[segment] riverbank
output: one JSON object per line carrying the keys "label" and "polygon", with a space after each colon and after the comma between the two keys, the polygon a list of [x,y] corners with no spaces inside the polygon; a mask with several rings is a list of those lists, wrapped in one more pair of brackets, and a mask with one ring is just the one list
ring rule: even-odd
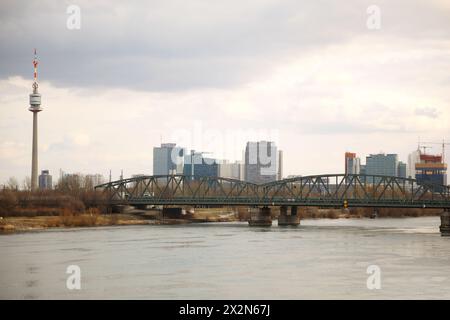
{"label": "riverbank", "polygon": [[[155,210],[132,210],[128,213],[112,214],[100,214],[95,211],[75,215],[71,214],[52,216],[20,216],[0,217],[0,233],[10,233],[43,230],[51,228],[69,228],[90,227],[113,226],[144,225],[165,225],[197,223],[220,222],[247,221],[249,217],[247,208],[240,208],[240,210],[226,210],[215,208],[209,209],[198,209],[194,212],[181,217],[167,217],[161,218],[160,212]],[[310,208],[300,208],[299,213],[301,220],[318,219],[357,219],[370,218],[370,211],[363,208],[341,209],[320,209],[312,207]],[[430,216],[439,216],[442,210],[432,209],[408,209],[378,209],[378,217],[383,218],[400,218]],[[277,210],[273,210],[273,219],[277,219],[278,214]]]}
{"label": "riverbank", "polygon": [[159,212],[151,211],[135,210],[129,213],[113,214],[104,214],[88,213],[73,215],[43,216],[37,216],[27,217],[22,216],[0,217],[0,232],[7,233],[31,231],[43,230],[51,228],[68,228],[114,226],[141,225],[165,225],[212,222],[227,222],[238,221],[237,217],[233,214],[217,214],[214,212],[208,215],[204,210],[198,213],[191,214],[185,217],[171,218],[166,217],[161,218]]}
{"label": "riverbank", "polygon": [[99,215],[82,214],[74,216],[46,216],[24,217],[6,217],[0,220],[0,231],[7,232],[20,232],[41,230],[51,228],[92,227],[97,226],[134,225],[150,224],[150,220],[143,219],[136,216],[127,214],[109,215]]}

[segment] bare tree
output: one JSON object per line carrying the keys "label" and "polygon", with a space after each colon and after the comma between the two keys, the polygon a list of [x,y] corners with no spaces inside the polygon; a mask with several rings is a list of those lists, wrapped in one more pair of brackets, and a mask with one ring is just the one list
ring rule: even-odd
{"label": "bare tree", "polygon": [[22,183],[22,186],[23,190],[30,191],[31,189],[31,181],[30,177],[26,176],[28,177],[25,177]]}
{"label": "bare tree", "polygon": [[94,181],[92,176],[91,175],[87,175],[84,177],[83,186],[85,190],[93,190],[94,188]]}
{"label": "bare tree", "polygon": [[84,176],[80,174],[67,174],[62,177],[61,178],[58,183],[58,189],[62,191],[68,192],[77,193],[83,188],[84,182]]}
{"label": "bare tree", "polygon": [[18,190],[19,184],[17,178],[13,177],[10,177],[7,182],[6,184],[8,189],[13,190]]}

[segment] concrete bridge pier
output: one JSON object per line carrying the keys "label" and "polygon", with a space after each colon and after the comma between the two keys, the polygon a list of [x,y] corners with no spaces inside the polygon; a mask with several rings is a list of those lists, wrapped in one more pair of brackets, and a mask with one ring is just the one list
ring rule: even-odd
{"label": "concrete bridge pier", "polygon": [[112,205],[110,208],[111,213],[121,213],[121,214],[125,213],[130,210],[134,208],[133,207],[128,205],[122,205],[118,204],[120,205]]}
{"label": "concrete bridge pier", "polygon": [[148,209],[148,205],[144,205],[140,204],[141,205],[136,205],[134,206],[135,208],[140,210],[144,210]]}
{"label": "concrete bridge pier", "polygon": [[450,208],[448,208],[444,210],[444,211],[441,215],[441,224],[440,228],[441,236],[450,236]]}
{"label": "concrete bridge pier", "polygon": [[264,207],[260,208],[255,212],[251,212],[250,219],[249,221],[248,219],[249,226],[268,227],[270,227],[272,224],[271,212],[271,208],[267,207]]}
{"label": "concrete bridge pier", "polygon": [[297,213],[297,206],[291,206],[290,214],[288,214],[288,210],[287,206],[281,206],[280,209],[280,214],[278,218],[278,225],[281,226],[298,226],[300,223],[300,218]]}
{"label": "concrete bridge pier", "polygon": [[163,207],[162,211],[161,212],[161,217],[162,219],[166,218],[177,219],[182,219],[185,214],[185,210],[181,207]]}

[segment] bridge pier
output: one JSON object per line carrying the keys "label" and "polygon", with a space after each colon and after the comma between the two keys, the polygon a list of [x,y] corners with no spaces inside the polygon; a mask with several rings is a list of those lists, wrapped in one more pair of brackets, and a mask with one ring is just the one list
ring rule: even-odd
{"label": "bridge pier", "polygon": [[441,215],[441,223],[440,228],[441,236],[450,236],[450,209],[446,208],[444,211]]}
{"label": "bridge pier", "polygon": [[278,225],[281,226],[298,226],[300,223],[300,218],[297,214],[297,206],[291,206],[291,210],[289,215],[288,213],[287,206],[281,206],[280,209],[280,214],[278,218]]}
{"label": "bridge pier", "polygon": [[119,213],[123,214],[132,209],[132,207],[128,205],[112,205],[111,208],[111,213]]}
{"label": "bridge pier", "polygon": [[166,218],[177,219],[182,219],[185,214],[185,210],[181,207],[163,207],[161,214],[162,219]]}
{"label": "bridge pier", "polygon": [[248,219],[249,226],[268,227],[270,227],[272,224],[271,212],[271,208],[267,207],[262,207],[264,208],[259,208],[259,210],[255,212],[251,212],[250,219],[249,221]]}

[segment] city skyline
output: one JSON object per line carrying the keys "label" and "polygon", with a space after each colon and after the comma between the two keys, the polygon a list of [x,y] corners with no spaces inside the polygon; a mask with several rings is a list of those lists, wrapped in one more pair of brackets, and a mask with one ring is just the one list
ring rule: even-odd
{"label": "city skyline", "polygon": [[[110,170],[108,175],[96,173],[75,171],[69,173],[64,171],[60,168],[57,181],[55,187],[63,177],[67,175],[84,176],[96,176],[99,181],[97,184],[132,177],[148,175],[169,175],[174,174],[179,175],[183,174],[187,175],[191,175],[190,159],[193,151],[195,156],[194,163],[201,166],[214,165],[215,169],[205,168],[209,173],[200,173],[199,177],[205,176],[230,178],[250,182],[256,182],[251,179],[246,178],[247,161],[246,151],[249,144],[269,143],[270,146],[271,141],[248,141],[243,153],[243,159],[239,160],[220,159],[212,157],[203,157],[204,154],[210,153],[199,150],[188,150],[184,147],[172,142],[165,142],[158,146],[153,146],[153,155],[157,155],[153,162],[151,172],[143,173],[129,172],[124,175],[124,169],[120,169],[120,173],[115,179]],[[416,174],[415,163],[421,161],[418,159],[412,162],[411,157],[417,153],[427,155],[436,158],[442,159],[442,154],[434,154],[421,152],[419,147],[409,154],[406,162],[399,158],[397,153],[387,154],[383,152],[375,153],[370,153],[365,156],[365,163],[362,162],[360,154],[346,151],[344,154],[345,158],[342,172],[336,172],[331,174],[359,174],[396,176],[405,178],[416,179],[415,174]],[[396,169],[388,169],[389,172],[377,172],[367,171],[367,160],[378,157],[388,157],[395,156]],[[280,180],[280,173],[282,179],[305,176],[301,174],[295,174],[283,175],[283,150],[276,151],[274,173],[276,176],[276,180]],[[41,174],[50,174],[50,185],[52,185],[51,181],[52,173],[47,169],[43,169]],[[23,188],[27,181],[16,181],[19,188]],[[176,163],[170,158],[176,155]],[[384,166],[384,164],[377,163],[376,166]],[[231,170],[231,166],[239,166]],[[228,172],[222,176],[220,172]],[[275,177],[268,180],[274,181]],[[272,159],[269,155],[268,160]],[[39,189],[41,184],[39,181]]]}
{"label": "city skyline", "polygon": [[[3,3],[1,37],[6,45],[0,54],[0,140],[1,184],[13,175],[21,181],[30,174],[31,122],[26,106],[32,80],[31,62],[34,47],[38,48],[40,63],[40,91],[45,112],[39,116],[39,171],[47,169],[54,173],[61,168],[68,172],[98,172],[108,177],[110,168],[116,178],[122,169],[130,173],[151,172],[152,148],[162,140],[171,141],[187,132],[195,136],[195,121],[201,124],[204,136],[214,130],[225,137],[228,131],[246,130],[263,131],[258,140],[273,140],[284,153],[284,175],[331,173],[343,173],[342,153],[351,150],[362,156],[377,152],[396,153],[404,163],[420,138],[427,141],[439,141],[450,136],[449,82],[446,71],[450,66],[450,47],[448,39],[450,9],[446,1],[406,2],[408,13],[387,2],[379,3],[383,18],[380,30],[369,30],[366,25],[366,4],[355,3],[344,7],[329,4],[333,9],[331,13],[314,4],[301,6],[293,1],[281,6],[271,1],[257,5],[252,2],[238,8],[231,3],[216,6],[198,2],[196,7],[178,2],[179,11],[161,3],[155,15],[152,4],[130,11],[127,4],[96,5],[95,13],[91,13],[92,3],[80,1],[82,21],[79,31],[67,29],[66,5],[57,3],[41,8],[31,3],[18,1]],[[212,139],[203,146],[184,143],[187,148],[213,152],[214,157],[240,161],[242,148],[246,141],[236,141],[230,156],[222,156],[222,147]],[[118,31],[134,37],[120,36],[113,41],[97,38],[103,30]],[[180,15],[181,11],[195,15],[197,10],[210,13],[191,19]],[[239,47],[235,40],[242,40],[243,29],[251,40]],[[108,21],[99,12],[121,17],[119,22]],[[235,21],[234,28],[220,18],[224,12]],[[154,26],[167,33],[167,37],[147,32]],[[36,31],[31,16],[46,21]],[[186,43],[180,34],[183,29],[192,43]],[[124,50],[115,50],[117,41],[124,43]],[[143,27],[133,29],[131,21],[138,21]],[[439,146],[435,146],[432,153],[440,154]],[[269,29],[260,28],[263,19]],[[8,28],[8,22],[16,25],[14,29]],[[209,31],[203,30],[202,25],[209,25]],[[305,10],[312,15],[300,16]],[[21,6],[21,15],[14,14]],[[65,39],[64,45],[55,39]]]}

